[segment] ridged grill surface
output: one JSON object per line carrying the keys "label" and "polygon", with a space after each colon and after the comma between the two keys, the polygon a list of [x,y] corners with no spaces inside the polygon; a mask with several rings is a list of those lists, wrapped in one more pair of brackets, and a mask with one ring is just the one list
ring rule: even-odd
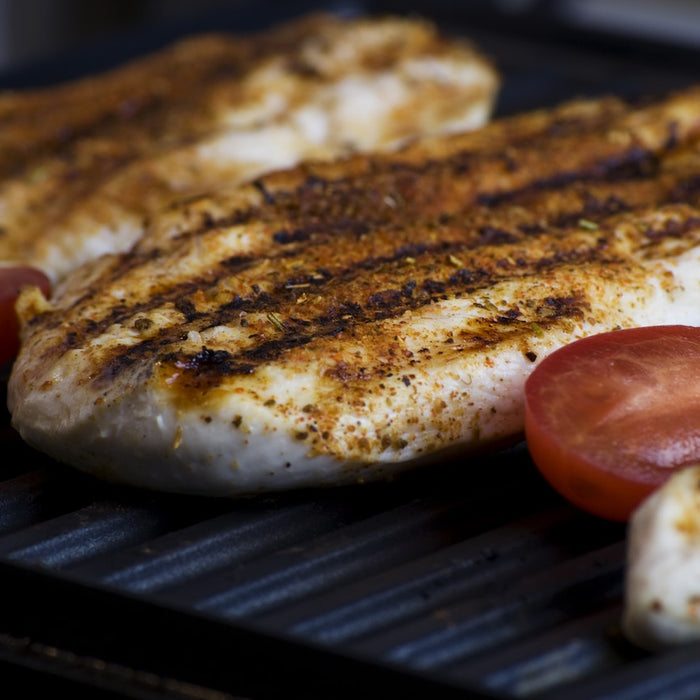
{"label": "ridged grill surface", "polygon": [[[193,644],[192,638],[174,639],[168,615],[187,615],[205,636],[211,620],[231,631],[233,645],[240,644],[240,629],[283,641],[282,647],[322,648],[340,659],[353,659],[353,684],[362,682],[362,668],[398,670],[436,683],[437,693],[458,690],[475,697],[543,698],[576,691],[582,697],[607,697],[611,688],[629,686],[628,675],[646,678],[649,663],[660,663],[626,643],[619,630],[625,549],[624,526],[592,518],[563,503],[538,476],[522,444],[508,451],[468,462],[439,465],[390,484],[248,499],[234,502],[151,494],[95,482],[22,448],[26,472],[5,474],[0,487],[0,556],[5,580],[20,587],[33,572],[45,578],[38,590],[59,580],[67,584],[57,605],[70,604],[79,619],[83,590],[96,590],[105,596],[90,613],[99,613],[106,600],[124,625],[112,630],[117,642],[129,646],[140,633],[140,614],[131,608],[134,599],[156,607],[164,623],[162,635],[151,629],[161,647],[145,665],[164,663],[171,644]],[[249,691],[297,688],[313,694],[313,652],[290,673],[288,669],[270,686],[256,675],[242,684]],[[5,634],[41,637],[56,621],[28,622],[15,610]],[[213,686],[232,694],[244,669],[233,664]],[[345,680],[321,679],[319,688],[343,696]],[[73,643],[60,628],[45,641],[71,648]],[[679,682],[676,669],[654,675],[654,684]],[[655,697],[658,687],[644,685],[629,697]],[[190,668],[181,668],[181,681],[205,683]],[[693,684],[700,681],[700,673],[678,662]],[[126,655],[125,667],[138,666],[139,660]],[[15,438],[8,432],[4,442],[15,450]],[[276,647],[268,661],[274,676]]]}

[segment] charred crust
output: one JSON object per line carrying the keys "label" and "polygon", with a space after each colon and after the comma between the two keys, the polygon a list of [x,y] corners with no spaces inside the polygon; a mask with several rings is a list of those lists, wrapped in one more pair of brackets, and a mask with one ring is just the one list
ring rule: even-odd
{"label": "charred crust", "polygon": [[611,195],[603,199],[597,199],[594,195],[589,192],[584,192],[584,203],[582,207],[566,214],[558,216],[553,222],[553,226],[557,228],[563,228],[576,226],[579,221],[583,219],[585,220],[598,221],[622,212],[631,211],[633,207],[617,196]]}
{"label": "charred crust", "polygon": [[700,174],[694,174],[680,180],[674,187],[669,194],[668,201],[680,203],[685,202],[691,202],[700,198]]}
{"label": "charred crust", "polygon": [[658,175],[660,165],[659,154],[638,146],[634,146],[627,151],[610,157],[592,169],[592,176],[612,181],[636,178],[648,178]]}
{"label": "charred crust", "polygon": [[179,312],[185,316],[185,320],[189,322],[197,318],[199,314],[198,313],[195,306],[192,301],[186,298],[179,298],[174,301],[174,306]]}
{"label": "charred crust", "polygon": [[495,319],[497,323],[506,325],[510,324],[521,316],[522,312],[517,308],[513,308],[508,310],[503,314],[499,315]]}
{"label": "charred crust", "polygon": [[237,256],[231,256],[226,258],[219,263],[222,269],[227,271],[228,273],[239,272],[250,266],[253,262],[251,258],[247,256],[235,255]]}
{"label": "charred crust", "polygon": [[217,350],[215,351],[203,346],[199,352],[187,359],[183,366],[184,369],[192,370],[196,371],[200,370],[204,371],[207,367],[217,367],[226,364],[230,364],[231,358],[230,352],[223,350]]}
{"label": "charred crust", "polygon": [[309,230],[299,229],[295,229],[294,231],[280,230],[273,233],[273,240],[279,244],[286,244],[302,242],[308,240],[312,234]]}
{"label": "charred crust", "polygon": [[446,282],[438,280],[430,279],[426,279],[423,283],[423,287],[427,294],[431,296],[443,295],[447,287]]}
{"label": "charred crust", "polygon": [[367,304],[370,309],[380,309],[384,311],[389,311],[405,303],[405,296],[400,289],[391,289],[373,293],[370,295],[367,301]]}
{"label": "charred crust", "polygon": [[191,378],[196,378],[195,385],[210,376],[227,376],[251,374],[255,368],[254,364],[244,362],[233,356],[226,350],[211,350],[204,345],[200,351],[192,355],[181,353],[168,353],[161,355],[158,359],[159,363],[166,365],[172,365]]}
{"label": "charred crust", "polygon": [[257,179],[252,183],[255,188],[262,194],[264,202],[270,205],[274,205],[276,201],[274,196],[270,192],[267,188],[264,183],[262,179]]}
{"label": "charred crust", "polygon": [[658,175],[660,162],[658,154],[636,146],[624,152],[610,156],[583,169],[563,171],[537,179],[525,186],[508,190],[478,193],[475,202],[482,206],[495,207],[539,191],[560,190],[579,182],[613,182],[631,179],[647,179]]}
{"label": "charred crust", "polygon": [[474,245],[478,246],[513,244],[522,238],[516,233],[508,231],[492,226],[484,226],[479,229],[479,237]]}
{"label": "charred crust", "polygon": [[646,238],[655,241],[671,238],[680,238],[686,235],[689,231],[700,229],[700,216],[691,216],[681,220],[674,218],[669,218],[665,219],[662,226],[647,228],[644,233]]}
{"label": "charred crust", "polygon": [[585,311],[589,310],[590,304],[581,293],[574,293],[569,295],[560,297],[546,297],[542,306],[537,307],[538,316],[550,322],[563,318],[580,318],[584,316]]}

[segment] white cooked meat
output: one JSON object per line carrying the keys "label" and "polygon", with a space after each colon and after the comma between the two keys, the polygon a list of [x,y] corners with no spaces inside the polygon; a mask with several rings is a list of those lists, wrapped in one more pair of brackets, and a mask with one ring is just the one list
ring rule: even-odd
{"label": "white cooked meat", "polygon": [[384,478],[453,453],[468,454],[523,437],[523,384],[535,364],[556,347],[591,333],[647,324],[700,322],[700,210],[697,205],[699,173],[700,89],[693,88],[638,109],[614,99],[581,101],[502,120],[470,133],[427,139],[394,153],[304,165],[263,177],[253,184],[174,205],[153,220],[147,234],[126,254],[105,257],[76,271],[47,303],[33,290],[19,297],[23,342],[7,388],[13,424],[28,443],[62,461],[105,478],[155,489],[231,496],[262,491],[352,483]]}
{"label": "white cooked meat", "polygon": [[395,17],[342,17],[319,13],[247,38],[224,34],[191,37],[110,72],[63,85],[32,91],[0,94],[0,260],[25,262],[41,268],[56,282],[81,263],[99,255],[127,250],[143,232],[143,219],[172,200],[197,195],[220,185],[249,179],[269,170],[290,166],[306,158],[330,158],[358,151],[392,149],[418,135],[457,131],[481,126],[490,116],[499,83],[495,66],[467,41],[443,37],[432,24],[418,19]]}
{"label": "white cooked meat", "polygon": [[700,465],[677,471],[666,483],[643,502],[632,515],[629,525],[628,551],[623,622],[623,630],[630,640],[644,648],[655,650],[700,640]]}

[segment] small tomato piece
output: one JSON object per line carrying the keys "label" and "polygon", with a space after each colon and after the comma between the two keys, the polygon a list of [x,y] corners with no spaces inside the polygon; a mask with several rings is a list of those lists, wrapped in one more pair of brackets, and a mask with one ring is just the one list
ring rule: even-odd
{"label": "small tomato piece", "polygon": [[536,367],[525,383],[525,437],[533,461],[547,481],[562,495],[578,507],[600,517],[625,522],[638,505],[677,470],[700,461],[700,327],[669,325],[616,330],[577,340],[553,352]]}
{"label": "small tomato piece", "polygon": [[15,308],[15,302],[22,287],[26,285],[34,285],[39,287],[44,295],[48,296],[50,289],[50,280],[41,270],[28,266],[12,266],[4,267],[0,266],[0,366],[4,366],[13,360],[19,348],[19,339],[18,320]]}

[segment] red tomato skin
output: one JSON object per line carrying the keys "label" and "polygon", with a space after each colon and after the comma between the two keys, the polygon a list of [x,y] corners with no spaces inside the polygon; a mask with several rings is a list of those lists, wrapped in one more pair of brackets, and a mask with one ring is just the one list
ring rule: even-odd
{"label": "red tomato skin", "polygon": [[[640,452],[643,456],[638,464],[613,446],[607,455],[596,455],[585,442],[580,448],[557,426],[566,425],[584,403],[582,397],[586,382],[584,373],[581,386],[577,386],[576,366],[586,368],[587,358],[597,354],[604,358],[634,357],[643,368],[646,359],[652,375],[665,376],[665,367],[672,368],[676,378],[681,377],[691,396],[697,393],[694,387],[700,387],[700,327],[668,325],[619,330],[588,337],[565,346],[544,359],[527,379],[525,386],[525,435],[529,451],[534,463],[551,486],[573,504],[594,515],[615,521],[626,522],[635,508],[676,470],[700,460],[700,449],[674,457],[677,461],[655,467],[649,465],[644,440],[655,440],[653,434],[647,435],[642,431],[632,443],[641,445]],[[679,412],[685,411],[684,395],[677,396],[669,387],[668,393],[655,388],[651,402],[643,406],[639,414],[648,423],[656,407],[676,402]],[[570,396],[569,419],[561,417],[566,410],[543,400],[563,381],[571,382],[564,390]],[[614,362],[592,364],[608,382],[623,381],[634,387],[636,378],[612,371]],[[700,404],[696,401],[687,403],[689,421],[700,427]],[[580,419],[585,423],[585,409]],[[624,348],[631,349],[631,356]]]}
{"label": "red tomato skin", "polygon": [[634,482],[612,473],[598,470],[591,463],[556,446],[532,411],[526,407],[525,418],[525,432],[529,452],[533,461],[543,476],[556,491],[577,507],[593,515],[613,521],[626,522],[634,509],[656,488],[655,484]]}
{"label": "red tomato skin", "polygon": [[0,266],[0,366],[4,366],[12,361],[16,355],[19,347],[19,335],[18,320],[15,308],[15,302],[21,288],[25,285],[35,285],[39,287],[44,295],[48,296],[50,289],[50,281],[46,274],[40,270],[29,266],[14,266],[4,267]]}

